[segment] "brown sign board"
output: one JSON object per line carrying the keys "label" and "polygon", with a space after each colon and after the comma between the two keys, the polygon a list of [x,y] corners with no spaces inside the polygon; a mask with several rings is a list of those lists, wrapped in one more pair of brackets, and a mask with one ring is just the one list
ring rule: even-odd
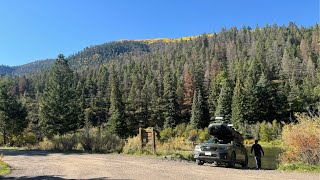
{"label": "brown sign board", "polygon": [[139,128],[139,135],[142,147],[144,147],[149,143],[153,144],[152,145],[153,150],[155,153],[156,149],[156,144],[155,140],[156,141],[155,137],[157,132],[154,128],[150,127],[152,128]]}

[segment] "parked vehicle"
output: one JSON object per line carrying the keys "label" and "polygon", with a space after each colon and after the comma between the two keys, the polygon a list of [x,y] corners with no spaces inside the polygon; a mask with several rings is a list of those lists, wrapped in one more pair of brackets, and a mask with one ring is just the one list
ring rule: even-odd
{"label": "parked vehicle", "polygon": [[247,151],[243,144],[243,139],[240,133],[239,133],[231,127],[224,123],[215,123],[209,125],[209,134],[213,135],[213,137],[202,144],[195,146],[194,153],[194,157],[198,165],[202,165],[205,163],[215,163],[219,165],[224,164],[229,167],[233,167],[237,164],[239,164],[243,167],[246,167],[248,164],[248,158]]}

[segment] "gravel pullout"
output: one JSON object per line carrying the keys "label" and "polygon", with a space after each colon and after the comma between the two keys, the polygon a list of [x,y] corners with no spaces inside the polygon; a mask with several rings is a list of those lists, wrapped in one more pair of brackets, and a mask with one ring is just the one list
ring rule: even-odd
{"label": "gravel pullout", "polygon": [[221,179],[246,180],[250,179],[277,180],[291,179],[312,180],[320,180],[320,174],[312,173],[304,173],[282,172],[274,170],[262,170],[240,169],[236,169],[220,167],[215,167],[211,165],[198,166],[195,163],[171,161],[145,156],[140,157],[128,155],[108,154],[69,153],[56,153],[44,151],[36,151],[0,150],[4,155],[4,161],[8,163],[12,170],[10,174],[3,179],[134,179],[167,180],[171,179],[196,180],[213,179],[217,180]]}

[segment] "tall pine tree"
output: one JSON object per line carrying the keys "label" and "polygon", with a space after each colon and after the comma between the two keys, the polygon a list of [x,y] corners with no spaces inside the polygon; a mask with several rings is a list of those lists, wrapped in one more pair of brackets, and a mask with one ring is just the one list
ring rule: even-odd
{"label": "tall pine tree", "polygon": [[204,121],[203,114],[203,110],[202,106],[203,102],[201,91],[195,91],[193,99],[192,110],[190,122],[191,126],[193,126],[195,128],[203,128],[205,123]]}
{"label": "tall pine tree", "polygon": [[178,109],[177,97],[174,85],[172,74],[169,69],[168,69],[164,77],[164,116],[165,114],[164,128],[168,128],[173,127],[176,125],[177,111],[178,113],[177,107]]}
{"label": "tall pine tree", "polygon": [[115,64],[113,63],[111,64],[110,77],[109,83],[110,85],[110,110],[109,108],[110,117],[107,124],[110,132],[124,138],[127,137],[128,131],[127,126],[124,115],[124,105],[122,101],[122,95],[119,86],[119,80],[118,75],[115,69]]}
{"label": "tall pine tree", "polygon": [[28,125],[28,121],[26,119],[27,114],[26,109],[18,100],[14,95],[8,92],[8,86],[5,82],[0,82],[0,132],[2,133],[3,139],[3,145],[7,145],[8,141],[7,140],[8,138],[10,145],[13,145],[13,138],[16,136],[20,135],[27,126]]}
{"label": "tall pine tree", "polygon": [[77,103],[75,87],[73,82],[74,78],[73,72],[69,67],[67,61],[61,53],[51,69],[50,73],[49,78],[44,91],[41,97],[39,109],[39,113],[41,125],[46,135],[51,136],[55,134],[63,134],[72,131],[76,130],[78,128],[80,111],[79,107]]}

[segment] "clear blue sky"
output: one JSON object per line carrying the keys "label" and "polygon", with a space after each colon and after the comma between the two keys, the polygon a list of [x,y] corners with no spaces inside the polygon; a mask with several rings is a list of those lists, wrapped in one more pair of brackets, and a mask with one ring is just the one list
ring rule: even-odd
{"label": "clear blue sky", "polygon": [[319,22],[319,0],[267,0],[263,1],[255,0],[144,0],[0,0],[0,64],[11,65],[18,65],[46,58],[56,58],[60,52],[67,56],[89,46],[121,39],[145,39],[161,37],[173,38],[192,35],[198,35],[204,33],[219,32],[222,27],[228,28],[233,26],[240,27],[244,25],[254,28],[257,24],[261,27],[270,24],[287,25],[291,20],[299,26],[311,26]]}

